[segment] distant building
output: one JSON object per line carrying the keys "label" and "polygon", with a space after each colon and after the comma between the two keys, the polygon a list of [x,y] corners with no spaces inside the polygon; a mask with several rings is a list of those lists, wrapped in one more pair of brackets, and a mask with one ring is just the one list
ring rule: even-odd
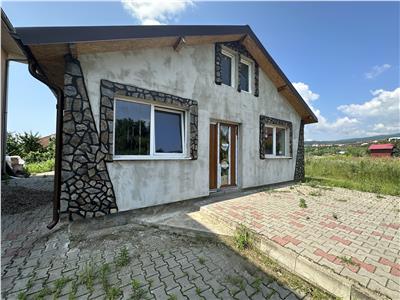
{"label": "distant building", "polygon": [[371,156],[376,157],[388,157],[392,156],[394,145],[392,144],[373,144],[375,145],[371,145],[368,149],[370,152]]}
{"label": "distant building", "polygon": [[55,139],[56,135],[54,134],[53,134],[40,138],[39,142],[44,148],[48,147],[49,144],[52,139],[56,140]]}
{"label": "distant building", "polygon": [[388,139],[389,142],[394,141],[400,140],[400,137],[392,137]]}

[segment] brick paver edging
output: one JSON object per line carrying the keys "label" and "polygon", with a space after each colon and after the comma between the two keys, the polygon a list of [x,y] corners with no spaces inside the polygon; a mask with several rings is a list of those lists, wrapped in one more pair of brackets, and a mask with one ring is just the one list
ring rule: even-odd
{"label": "brick paver edging", "polygon": [[[382,297],[369,289],[361,286],[356,282],[348,278],[339,275],[329,268],[318,264],[290,249],[286,248],[258,233],[253,230],[249,229],[253,236],[254,240],[254,246],[283,267],[294,274],[306,280],[310,283],[332,294],[345,300],[356,299],[374,299]],[[211,211],[206,206],[202,206],[200,210],[215,220],[223,223],[228,226],[231,230],[235,230],[239,223],[233,221]]]}

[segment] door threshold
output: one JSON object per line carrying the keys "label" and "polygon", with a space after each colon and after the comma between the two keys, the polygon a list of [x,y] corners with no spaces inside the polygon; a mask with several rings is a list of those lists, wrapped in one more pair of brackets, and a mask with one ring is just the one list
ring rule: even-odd
{"label": "door threshold", "polygon": [[217,189],[213,189],[209,191],[210,195],[219,195],[231,193],[235,192],[240,191],[240,188],[237,186],[227,186],[229,187],[225,187]]}

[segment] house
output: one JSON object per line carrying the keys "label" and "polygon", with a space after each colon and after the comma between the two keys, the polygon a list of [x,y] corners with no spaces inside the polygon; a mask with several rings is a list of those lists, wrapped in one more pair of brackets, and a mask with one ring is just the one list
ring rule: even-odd
{"label": "house", "polygon": [[368,150],[369,150],[372,157],[391,157],[394,149],[394,145],[392,144],[374,144],[370,146],[369,146]]}
{"label": "house", "polygon": [[39,144],[40,142],[41,146],[45,148],[49,146],[50,141],[54,140],[56,136],[54,135],[56,134],[53,134],[49,135],[42,137],[39,139]]}
{"label": "house", "polygon": [[52,227],[57,222],[60,206],[72,216],[94,217],[117,212],[197,198],[228,189],[244,189],[300,180],[304,177],[304,125],[317,122],[316,117],[248,26],[108,26],[104,27],[59,27],[17,28],[17,39],[22,44],[29,58],[31,74],[50,87],[57,96],[56,169],[56,194]]}

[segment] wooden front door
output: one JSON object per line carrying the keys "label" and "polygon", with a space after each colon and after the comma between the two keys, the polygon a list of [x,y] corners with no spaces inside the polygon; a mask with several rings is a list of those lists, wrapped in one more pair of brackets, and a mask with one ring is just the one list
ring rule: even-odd
{"label": "wooden front door", "polygon": [[209,166],[210,190],[232,186],[236,186],[237,152],[237,141],[238,129],[237,125],[221,123],[210,124],[210,145]]}

